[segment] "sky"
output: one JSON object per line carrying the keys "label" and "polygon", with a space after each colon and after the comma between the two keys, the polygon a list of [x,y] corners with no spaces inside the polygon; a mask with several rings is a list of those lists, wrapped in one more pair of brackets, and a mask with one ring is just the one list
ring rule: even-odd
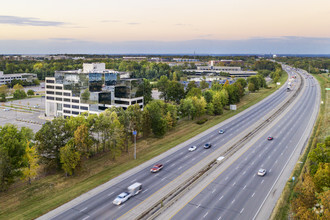
{"label": "sky", "polygon": [[4,0],[1,4],[0,11],[0,54],[9,54],[90,53],[112,54],[125,53],[150,53],[157,54],[166,53],[231,54],[253,53],[294,54],[330,54],[330,0],[218,0],[168,0],[164,1],[156,0],[33,0],[14,0],[8,1]]}

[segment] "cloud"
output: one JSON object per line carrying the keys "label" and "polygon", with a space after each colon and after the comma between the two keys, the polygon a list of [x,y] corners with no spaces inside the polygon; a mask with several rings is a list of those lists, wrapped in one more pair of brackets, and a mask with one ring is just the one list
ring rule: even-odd
{"label": "cloud", "polygon": [[139,25],[141,23],[131,22],[126,24],[130,25]]}
{"label": "cloud", "polygon": [[26,17],[8,16],[0,15],[0,24],[6,24],[24,26],[61,26],[67,24],[63,22],[51,21],[45,21],[38,19],[40,18]]}
{"label": "cloud", "polygon": [[320,38],[291,36],[282,36],[284,37],[262,38],[253,38],[241,40],[218,40],[200,39],[181,41],[134,41],[112,42],[104,42],[86,41],[68,38],[52,38],[45,40],[0,40],[1,53],[6,54],[61,54],[66,53],[77,54],[81,53],[88,54],[193,54],[194,50],[198,54],[267,54],[271,53],[276,54],[330,54],[330,38]]}

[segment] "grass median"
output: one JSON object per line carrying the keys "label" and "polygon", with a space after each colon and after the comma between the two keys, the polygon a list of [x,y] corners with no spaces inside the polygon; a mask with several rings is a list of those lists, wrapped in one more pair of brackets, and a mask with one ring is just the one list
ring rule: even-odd
{"label": "grass median", "polygon": [[[0,219],[33,219],[65,203],[113,178],[130,169],[158,155],[187,140],[246,109],[251,106],[257,103],[271,94],[280,87],[273,84],[267,89],[263,89],[254,93],[250,93],[243,97],[237,105],[237,111],[224,111],[224,114],[220,116],[205,116],[209,120],[201,125],[196,124],[196,121],[183,120],[179,122],[176,128],[168,132],[162,139],[154,138],[140,139],[137,143],[137,160],[133,160],[133,150],[131,147],[128,154],[124,154],[115,161],[110,160],[109,154],[99,155],[85,162],[81,170],[78,175],[72,177],[66,178],[63,173],[59,173],[42,177],[35,181],[29,186],[22,182],[19,182],[12,186],[8,192],[0,194]],[[280,80],[282,85],[286,80],[288,75],[284,75]]]}

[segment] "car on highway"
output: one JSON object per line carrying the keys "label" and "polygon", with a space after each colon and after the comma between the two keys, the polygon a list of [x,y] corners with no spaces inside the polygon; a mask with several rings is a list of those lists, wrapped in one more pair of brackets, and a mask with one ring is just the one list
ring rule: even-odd
{"label": "car on highway", "polygon": [[207,149],[211,147],[212,146],[211,143],[206,143],[204,146],[205,149]]}
{"label": "car on highway", "polygon": [[118,205],[120,205],[128,200],[131,196],[131,194],[127,192],[124,192],[120,194],[114,199],[113,204]]}
{"label": "car on highway", "polygon": [[220,129],[219,132],[219,134],[222,134],[226,131],[224,129]]}
{"label": "car on highway", "polygon": [[191,148],[190,146],[188,150],[191,152],[196,150],[198,148],[195,146],[191,146]]}
{"label": "car on highway", "polygon": [[8,108],[6,108],[2,110],[6,111],[10,111],[10,109]]}
{"label": "car on highway", "polygon": [[270,136],[266,139],[270,141],[271,140],[273,140],[273,138],[274,137]]}
{"label": "car on highway", "polygon": [[150,173],[151,171],[153,173],[158,172],[163,168],[163,164],[156,164],[150,169]]}
{"label": "car on highway", "polygon": [[259,169],[257,175],[260,176],[264,176],[266,173],[266,169]]}

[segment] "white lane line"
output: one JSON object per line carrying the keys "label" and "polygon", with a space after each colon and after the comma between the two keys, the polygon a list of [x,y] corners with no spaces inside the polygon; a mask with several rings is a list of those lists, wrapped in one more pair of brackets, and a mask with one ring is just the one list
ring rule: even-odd
{"label": "white lane line", "polygon": [[268,159],[270,159],[270,155],[269,154]]}
{"label": "white lane line", "polygon": [[158,173],[154,176],[158,176],[160,174]]}
{"label": "white lane line", "polygon": [[219,199],[219,202],[223,197],[222,195]]}
{"label": "white lane line", "polygon": [[232,205],[235,201],[235,198],[231,203]]}
{"label": "white lane line", "polygon": [[200,203],[197,207],[196,205],[196,208],[199,208],[201,204]]}
{"label": "white lane line", "polygon": [[262,180],[261,184],[265,181],[263,180]]}
{"label": "white lane line", "polygon": [[183,158],[186,158],[190,155],[187,155]]}
{"label": "white lane line", "polygon": [[81,210],[79,211],[81,212],[85,211],[88,207],[86,207]]}
{"label": "white lane line", "polygon": [[243,189],[243,191],[246,187],[246,184]]}
{"label": "white lane line", "polygon": [[166,163],[170,162],[170,159],[166,161]]}
{"label": "white lane line", "polygon": [[253,160],[252,165],[254,165],[255,161],[254,162]]}
{"label": "white lane line", "polygon": [[176,166],[175,165],[175,163],[173,163],[170,167]]}
{"label": "white lane line", "polygon": [[181,165],[178,169],[178,170],[182,169],[182,167]]}
{"label": "white lane line", "polygon": [[181,155],[185,152],[182,152],[178,155]]}
{"label": "white lane line", "polygon": [[217,219],[219,220],[223,217],[221,216]]}
{"label": "white lane line", "polygon": [[251,197],[254,197],[255,193],[256,192],[254,192]]}
{"label": "white lane line", "polygon": [[233,187],[236,183],[235,181],[233,184]]}
{"label": "white lane line", "polygon": [[136,182],[137,179],[135,179],[131,181],[131,183]]}
{"label": "white lane line", "polygon": [[141,192],[143,193],[148,191],[148,187],[147,189],[145,189]]}
{"label": "white lane line", "polygon": [[215,188],[212,192],[212,195],[216,190]]}
{"label": "white lane line", "polygon": [[126,205],[127,204],[123,204],[119,206],[118,209],[120,209]]}
{"label": "white lane line", "polygon": [[91,216],[88,216],[84,218],[81,220],[85,220],[89,218]]}
{"label": "white lane line", "polygon": [[204,218],[208,215],[208,211],[203,217]]}
{"label": "white lane line", "polygon": [[244,207],[240,212],[240,214],[244,211]]}
{"label": "white lane line", "polygon": [[246,172],[245,170],[243,173],[243,176]]}
{"label": "white lane line", "polygon": [[272,169],[270,169],[269,171],[270,173]]}
{"label": "white lane line", "polygon": [[115,193],[113,192],[111,193],[109,193],[108,196],[110,196]]}
{"label": "white lane line", "polygon": [[162,181],[166,179],[167,178],[165,177],[160,180]]}
{"label": "white lane line", "polygon": [[283,155],[283,152],[280,154]]}
{"label": "white lane line", "polygon": [[228,175],[225,179],[226,181],[228,179]]}
{"label": "white lane line", "polygon": [[277,160],[274,162],[277,163],[279,161]]}
{"label": "white lane line", "polygon": [[239,169],[239,166],[238,166],[234,169]]}
{"label": "white lane line", "polygon": [[192,161],[193,161],[197,158],[193,158]]}

